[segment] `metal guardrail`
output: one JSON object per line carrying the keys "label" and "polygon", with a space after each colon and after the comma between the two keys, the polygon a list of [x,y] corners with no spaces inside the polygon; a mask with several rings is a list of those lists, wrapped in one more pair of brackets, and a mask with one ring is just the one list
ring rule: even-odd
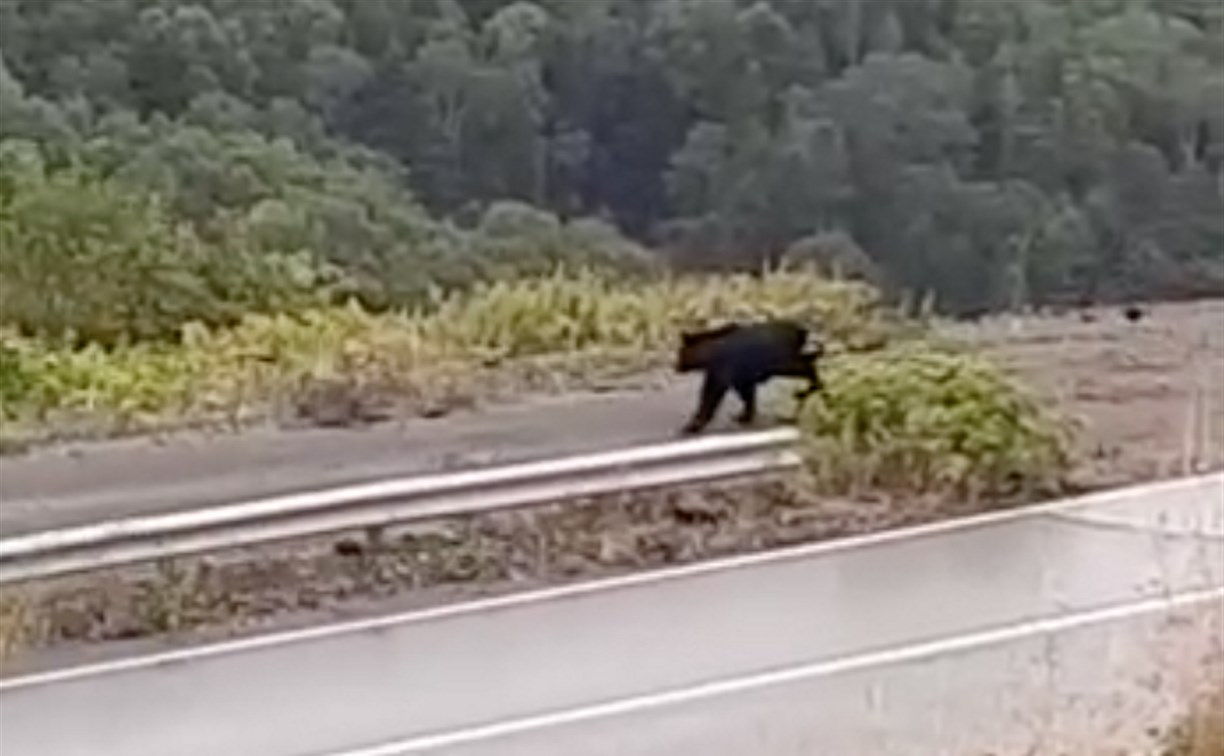
{"label": "metal guardrail", "polygon": [[701,437],[577,456],[450,473],[415,476],[317,491],[302,492],[183,512],[127,518],[0,539],[0,584],[294,538],[508,508],[615,492],[701,482],[788,469],[802,463],[796,447],[800,435],[793,427],[765,431]]}

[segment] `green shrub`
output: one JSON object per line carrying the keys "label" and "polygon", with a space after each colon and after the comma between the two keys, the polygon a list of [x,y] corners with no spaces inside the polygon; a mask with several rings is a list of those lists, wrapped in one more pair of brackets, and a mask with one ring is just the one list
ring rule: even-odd
{"label": "green shrub", "polygon": [[615,227],[587,218],[564,223],[552,214],[522,203],[502,201],[493,203],[486,209],[470,237],[471,252],[480,270],[478,280],[495,281],[509,277],[546,276],[559,265],[614,270],[628,274],[644,274],[658,265],[652,253],[622,237]]}
{"label": "green shrub", "polygon": [[810,436],[809,459],[817,484],[824,489],[853,494],[873,489],[905,494],[937,493],[972,499],[998,497],[1037,490],[1056,489],[1069,464],[1067,427],[993,365],[981,358],[939,350],[918,341],[867,354],[833,357],[825,369],[826,393],[815,396],[802,408],[801,425]]}
{"label": "green shrub", "polygon": [[490,203],[471,230],[431,217],[408,189],[403,172],[392,163],[352,146],[325,154],[307,152],[301,144],[240,128],[208,129],[182,121],[153,120],[128,124],[92,138],[81,152],[81,161],[104,171],[126,187],[165,198],[170,214],[189,223],[210,242],[226,226],[236,222],[249,230],[249,246],[261,252],[310,250],[345,272],[344,288],[372,309],[412,306],[426,298],[430,284],[459,289],[475,283],[546,274],[558,264],[603,266],[627,272],[650,267],[654,255],[625,239],[616,229],[586,218],[563,224],[554,214],[515,201]]}
{"label": "green shrub", "polygon": [[23,342],[11,333],[0,331],[0,419],[7,417],[7,410],[17,406],[31,395],[40,376],[28,358],[29,344]]}
{"label": "green shrub", "polygon": [[324,278],[306,257],[256,252],[241,225],[227,224],[206,242],[190,226],[174,222],[157,197],[136,192],[76,167],[47,171],[32,151],[9,141],[0,153],[0,300],[0,321],[26,332],[84,343],[115,344],[126,340],[163,339],[174,335],[183,323],[194,320],[211,324],[235,323],[245,312],[292,308],[319,303]]}

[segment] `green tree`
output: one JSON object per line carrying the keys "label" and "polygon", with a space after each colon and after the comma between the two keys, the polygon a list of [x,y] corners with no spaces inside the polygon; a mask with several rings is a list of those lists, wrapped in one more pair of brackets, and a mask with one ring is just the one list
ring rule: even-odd
{"label": "green tree", "polygon": [[33,141],[52,170],[83,164],[135,191],[164,194],[165,212],[209,241],[228,223],[253,224],[259,248],[288,244],[344,268],[368,303],[409,302],[432,283],[462,284],[507,267],[517,254],[532,271],[558,250],[540,256],[483,224],[494,208],[531,206],[562,229],[599,217],[677,266],[751,268],[805,241],[843,233],[890,289],[932,289],[947,307],[969,308],[1073,297],[1163,296],[1219,290],[1219,209],[1224,192],[1224,6],[1217,0],[264,0],[0,0],[0,137]]}
{"label": "green tree", "polygon": [[188,227],[175,223],[156,198],[131,191],[82,169],[48,170],[37,147],[28,142],[0,141],[0,241],[0,321],[40,335],[110,343],[130,338],[162,339],[176,336],[181,325],[193,319],[211,324],[231,323],[247,311],[290,309],[317,301],[323,275],[298,256],[255,252],[245,245],[241,227],[229,228],[213,242],[205,242]]}

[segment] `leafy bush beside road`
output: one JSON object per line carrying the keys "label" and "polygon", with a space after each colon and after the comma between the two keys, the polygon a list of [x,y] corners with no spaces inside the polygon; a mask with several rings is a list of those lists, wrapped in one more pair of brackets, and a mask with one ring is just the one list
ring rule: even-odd
{"label": "leafy bush beside road", "polygon": [[902,493],[937,493],[976,500],[1055,488],[1070,465],[1068,427],[993,364],[978,357],[943,350],[920,342],[908,342],[881,351],[835,357],[826,370],[826,392],[808,401],[802,412],[802,426],[810,437],[809,459],[818,486],[840,492],[883,490]]}

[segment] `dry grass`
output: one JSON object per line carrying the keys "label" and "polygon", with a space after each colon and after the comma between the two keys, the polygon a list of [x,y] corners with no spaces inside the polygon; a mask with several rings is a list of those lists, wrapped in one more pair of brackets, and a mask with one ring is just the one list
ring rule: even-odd
{"label": "dry grass", "polygon": [[1220,687],[1203,695],[1194,702],[1188,715],[1168,734],[1158,756],[1224,756],[1224,687]]}
{"label": "dry grass", "polygon": [[0,597],[0,665],[28,645],[27,638],[31,625],[27,612],[27,602],[17,595]]}

